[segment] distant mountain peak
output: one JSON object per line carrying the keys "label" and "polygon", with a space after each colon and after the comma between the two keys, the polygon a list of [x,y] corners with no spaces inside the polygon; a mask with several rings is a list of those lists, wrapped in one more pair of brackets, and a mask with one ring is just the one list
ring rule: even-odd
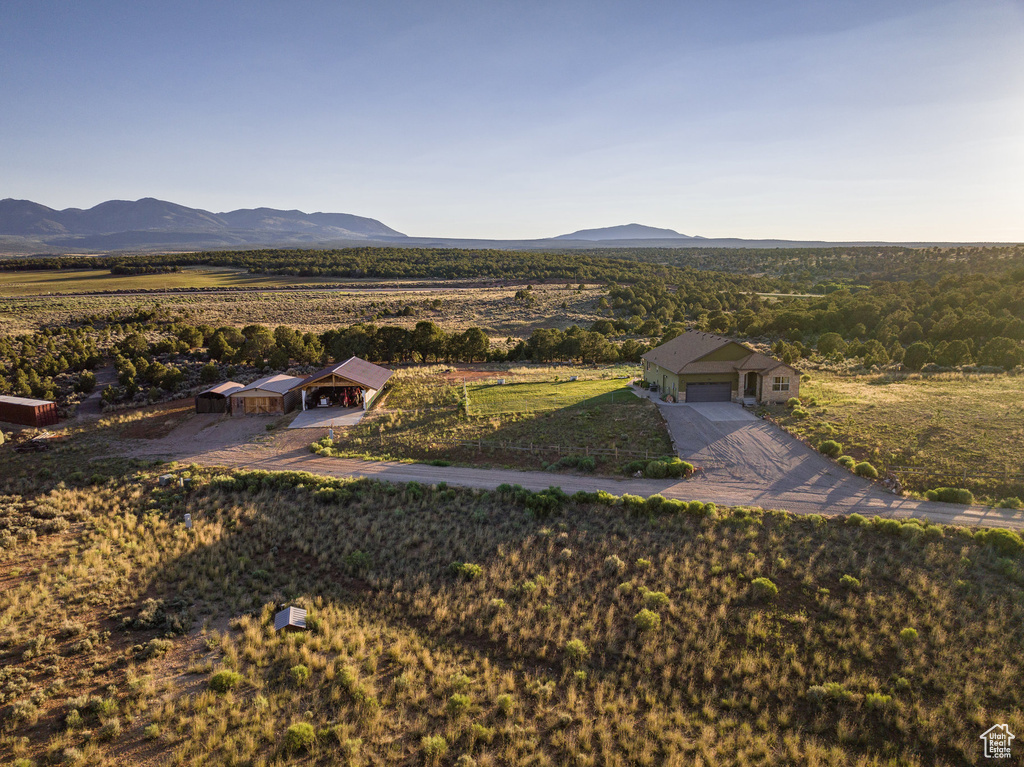
{"label": "distant mountain peak", "polygon": [[656,228],[635,223],[631,224],[591,229],[580,230],[572,233],[558,236],[551,239],[562,239],[599,241],[650,239],[704,239],[698,237],[682,234],[671,229]]}

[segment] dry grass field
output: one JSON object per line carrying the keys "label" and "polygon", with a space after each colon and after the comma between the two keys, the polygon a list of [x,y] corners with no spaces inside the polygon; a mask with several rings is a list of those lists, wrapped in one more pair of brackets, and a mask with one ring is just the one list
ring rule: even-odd
{"label": "dry grass field", "polygon": [[[462,286],[457,283],[411,282],[392,284],[381,281],[347,282],[339,289],[264,292],[252,291],[230,293],[196,292],[154,296],[143,293],[84,296],[24,295],[13,291],[11,284],[26,273],[0,273],[0,278],[10,278],[6,286],[0,281],[0,332],[11,334],[34,331],[49,325],[70,324],[85,316],[129,311],[137,307],[161,307],[191,316],[195,322],[241,327],[256,322],[272,327],[282,324],[312,332],[363,322],[411,327],[425,318],[451,330],[479,326],[498,340],[509,336],[526,337],[537,327],[567,327],[573,324],[588,326],[598,318],[594,308],[605,290],[592,285],[582,292],[559,285],[537,285],[531,291],[535,301],[529,306],[513,297],[524,285],[494,286]],[[196,281],[223,280],[241,286],[296,284],[291,278],[260,276],[234,272],[229,275],[197,272]],[[168,289],[190,271],[173,274],[107,277],[117,285],[122,280],[148,280],[155,288]],[[398,314],[408,305],[414,312],[404,317]]]}
{"label": "dry grass field", "polygon": [[998,497],[1024,495],[1024,480],[1006,481],[999,477],[1024,474],[1024,377],[1007,375],[951,374],[892,376],[840,376],[816,372],[800,388],[808,416],[801,418],[789,414],[782,420],[788,430],[808,437],[814,442],[833,438],[842,444],[845,452],[857,458],[869,460],[881,468],[895,465],[921,467],[936,475],[905,475],[905,484],[917,490],[953,484]]}
{"label": "dry grass field", "polygon": [[[1020,653],[1024,619],[1020,540],[937,526],[808,517],[589,496],[540,499],[511,489],[488,492],[319,479],[306,475],[192,473],[192,488],[158,487],[154,471],[99,463],[99,475],[36,477],[34,465],[19,458],[10,462],[0,512],[0,760],[9,764],[394,765],[952,765],[979,761],[979,734],[996,721],[1023,730]],[[308,608],[310,632],[276,636],[272,615],[281,603]]]}

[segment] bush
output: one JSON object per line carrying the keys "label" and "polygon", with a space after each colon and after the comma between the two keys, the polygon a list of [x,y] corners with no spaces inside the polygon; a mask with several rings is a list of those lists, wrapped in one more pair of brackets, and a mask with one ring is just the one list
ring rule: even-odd
{"label": "bush", "polygon": [[892,706],[892,700],[891,696],[879,693],[868,693],[865,697],[865,705],[870,710],[881,710],[889,708]]}
{"label": "bush", "polygon": [[452,562],[449,568],[454,574],[468,580],[472,580],[481,576],[483,572],[483,568],[480,564],[468,563]]}
{"label": "bush", "polygon": [[506,716],[510,715],[514,708],[514,698],[509,694],[502,694],[496,697],[495,702],[499,712],[503,715]]}
{"label": "bush", "polygon": [[760,601],[768,601],[776,598],[778,594],[778,587],[769,579],[765,577],[760,577],[755,579],[751,583],[751,587],[755,598]]}
{"label": "bush", "polygon": [[649,608],[665,608],[669,606],[671,602],[667,594],[657,591],[650,591],[645,594],[644,599],[645,606]]}
{"label": "bush", "polygon": [[974,503],[974,497],[972,492],[963,488],[941,487],[926,491],[925,495],[928,500],[968,505]]}
{"label": "bush", "polygon": [[589,656],[590,649],[582,640],[574,638],[566,643],[564,650],[565,650],[566,659],[571,663],[576,664],[581,662]]}
{"label": "bush", "polygon": [[861,582],[856,578],[848,574],[844,574],[840,580],[840,584],[845,588],[849,590],[859,590],[861,586]]}
{"label": "bush", "polygon": [[209,688],[218,693],[224,694],[237,685],[242,679],[242,675],[236,672],[229,670],[222,670],[213,675],[209,682]]}
{"label": "bush", "polygon": [[842,450],[842,445],[838,442],[834,440],[826,440],[819,444],[819,451],[826,456],[835,458],[841,454]]}
{"label": "bush", "polygon": [[853,471],[859,476],[873,479],[878,477],[878,471],[870,462],[864,461],[855,465]]}
{"label": "bush", "polygon": [[657,630],[661,624],[661,619],[659,614],[647,609],[643,609],[634,616],[634,622],[640,632],[647,632]]}
{"label": "bush", "polygon": [[421,740],[421,745],[425,757],[429,760],[440,760],[447,752],[448,748],[448,744],[445,737],[438,735],[432,736],[424,736]]}
{"label": "bush", "polygon": [[805,419],[809,417],[809,412],[801,407],[796,407],[792,409],[791,415],[795,418],[798,419]]}
{"label": "bush", "polygon": [[906,627],[900,631],[899,637],[901,642],[905,645],[912,645],[916,643],[918,639],[918,633],[916,629],[911,627]]}
{"label": "bush", "polygon": [[857,462],[853,457],[846,455],[841,456],[837,459],[837,463],[848,469],[852,470]]}
{"label": "bush", "polygon": [[861,526],[866,523],[866,519],[861,515],[857,513],[851,513],[846,519],[846,523],[855,526]]}
{"label": "bush", "polygon": [[607,573],[614,574],[620,574],[626,570],[626,564],[622,559],[615,555],[610,555],[604,559],[604,569]]}
{"label": "bush", "polygon": [[797,397],[790,397],[786,402],[786,407],[791,408],[795,408],[800,405],[800,399]]}
{"label": "bush", "polygon": [[145,727],[143,733],[144,737],[148,740],[155,740],[159,738],[161,734],[161,729],[158,723],[152,723]]}
{"label": "bush", "polygon": [[660,479],[668,477],[668,465],[662,461],[656,460],[648,463],[644,472],[646,477]]}
{"label": "bush", "polygon": [[295,666],[291,667],[289,673],[292,680],[296,686],[304,686],[309,679],[311,674],[309,667],[300,664]]}
{"label": "bush", "polygon": [[457,718],[467,713],[471,706],[471,700],[468,695],[456,693],[450,697],[446,705],[446,710],[448,715],[453,718]]}
{"label": "bush", "polygon": [[305,722],[299,722],[289,726],[285,734],[283,744],[286,751],[290,753],[297,753],[308,749],[315,742],[316,734],[312,724]]}
{"label": "bush", "polygon": [[1003,556],[1012,556],[1020,554],[1024,549],[1024,541],[1019,534],[1013,531],[1004,529],[989,529],[975,534],[975,540],[994,549],[998,553]]}
{"label": "bush", "polygon": [[1009,497],[1001,500],[996,504],[996,508],[1019,509],[1024,508],[1024,503],[1018,497]]}

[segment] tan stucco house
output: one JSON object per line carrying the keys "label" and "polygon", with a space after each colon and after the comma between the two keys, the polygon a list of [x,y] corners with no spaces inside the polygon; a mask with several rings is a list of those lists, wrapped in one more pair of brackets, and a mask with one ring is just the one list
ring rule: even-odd
{"label": "tan stucco house", "polygon": [[799,395],[800,373],[783,362],[752,350],[739,342],[702,332],[686,332],[642,355],[643,379],[657,387],[662,397],[671,396],[680,402],[713,402],[778,403]]}

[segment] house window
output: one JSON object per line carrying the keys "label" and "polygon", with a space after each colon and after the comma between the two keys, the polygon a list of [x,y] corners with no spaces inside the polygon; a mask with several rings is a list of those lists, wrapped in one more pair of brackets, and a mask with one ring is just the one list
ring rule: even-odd
{"label": "house window", "polygon": [[789,391],[790,387],[790,382],[788,377],[777,376],[773,377],[772,390],[775,392],[780,392]]}

